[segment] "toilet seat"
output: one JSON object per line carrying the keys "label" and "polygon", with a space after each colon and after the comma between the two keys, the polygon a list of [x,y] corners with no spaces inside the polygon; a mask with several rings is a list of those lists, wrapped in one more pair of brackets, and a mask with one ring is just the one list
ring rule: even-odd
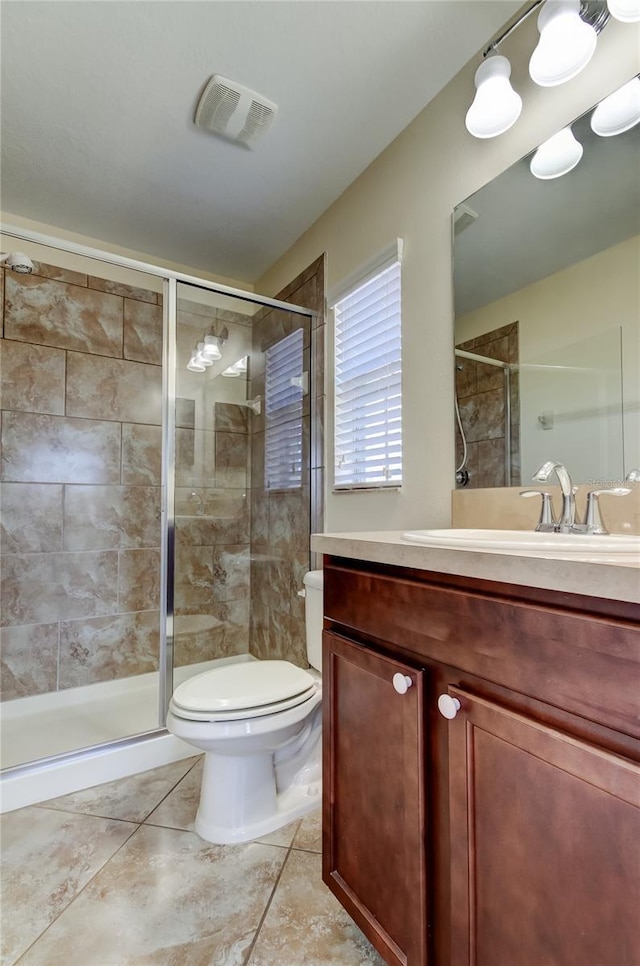
{"label": "toilet seat", "polygon": [[276,713],[301,704],[313,697],[318,688],[315,680],[308,672],[286,661],[253,661],[225,665],[195,676],[181,684],[175,691],[169,707],[176,716],[190,720],[221,721],[253,718]]}

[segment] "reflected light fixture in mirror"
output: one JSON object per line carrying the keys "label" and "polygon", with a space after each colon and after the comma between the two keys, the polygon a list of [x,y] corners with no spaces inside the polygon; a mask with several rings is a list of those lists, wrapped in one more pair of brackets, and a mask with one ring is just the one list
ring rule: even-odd
{"label": "reflected light fixture in mirror", "polygon": [[201,350],[201,354],[206,365],[208,359],[211,364],[215,361],[221,359],[222,355],[220,347],[220,340],[215,336],[210,334],[204,336],[204,344]]}
{"label": "reflected light fixture in mirror", "polygon": [[625,132],[640,122],[640,77],[635,77],[601,102],[594,111],[591,120],[591,129],[598,135],[604,137],[614,136]]}
{"label": "reflected light fixture in mirror", "polygon": [[247,357],[243,357],[235,363],[223,370],[221,374],[222,375],[229,378],[238,377],[247,372]]}
{"label": "reflected light fixture in mirror", "polygon": [[530,59],[529,72],[531,77],[538,85],[546,87],[559,85],[572,79],[586,67],[595,52],[597,41],[597,34],[595,28],[580,18],[580,0],[547,0],[538,18],[538,27],[540,34],[540,39]]}
{"label": "reflected light fixture in mirror", "polygon": [[195,372],[206,372],[206,366],[199,361],[197,357],[197,350],[192,356],[187,364],[186,368],[190,371]]}
{"label": "reflected light fixture in mirror", "polygon": [[530,165],[531,173],[537,178],[544,180],[549,180],[563,176],[576,167],[583,155],[583,146],[576,140],[570,125],[557,133],[539,146],[532,159]]}
{"label": "reflected light fixture in mirror", "polygon": [[518,118],[522,110],[522,99],[513,89],[510,82],[511,65],[506,57],[492,53],[478,68],[475,75],[476,96],[466,115],[465,122],[467,129],[474,136],[480,138],[489,138],[497,136],[508,130]]}

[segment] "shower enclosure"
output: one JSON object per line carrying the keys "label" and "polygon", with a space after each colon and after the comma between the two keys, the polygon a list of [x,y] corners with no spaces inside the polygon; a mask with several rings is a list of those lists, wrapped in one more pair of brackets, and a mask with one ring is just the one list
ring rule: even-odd
{"label": "shower enclosure", "polygon": [[519,342],[518,323],[516,322],[455,345],[456,468],[456,486],[473,488],[520,485],[520,417]]}
{"label": "shower enclosure", "polygon": [[[14,780],[73,761],[107,761],[105,755],[118,748],[141,748],[162,734],[166,709],[174,684],[218,661],[278,657],[304,663],[303,601],[297,596],[309,561],[312,482],[315,495],[322,470],[321,422],[312,418],[322,405],[323,263],[319,260],[276,301],[28,233],[6,231],[2,247],[17,236],[36,265],[31,276],[3,270],[1,546],[2,720],[2,778]],[[314,527],[320,527],[321,501],[313,507]]]}

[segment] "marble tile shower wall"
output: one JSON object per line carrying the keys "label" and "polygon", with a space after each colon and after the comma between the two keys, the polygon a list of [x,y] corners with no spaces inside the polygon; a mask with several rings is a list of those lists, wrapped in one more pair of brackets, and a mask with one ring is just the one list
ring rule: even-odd
{"label": "marble tile shower wall", "polygon": [[[456,363],[463,368],[456,370],[456,387],[461,419],[467,440],[468,452],[466,468],[470,474],[468,488],[486,488],[506,486],[505,463],[505,396],[503,371],[498,368],[466,359],[457,358]],[[517,366],[519,359],[518,322],[514,322],[457,345],[457,348]],[[512,486],[520,482],[519,395],[519,381],[517,369],[511,369],[511,462]],[[456,466],[460,463],[462,452],[462,441],[456,428]]]}
{"label": "marble tile shower wall", "polygon": [[[250,515],[248,494],[249,456],[249,411],[244,405],[215,401],[205,423],[211,428],[202,430],[190,429],[183,418],[177,429],[176,475],[178,488],[176,492],[175,625],[174,661],[178,665],[194,664],[211,659],[249,652],[250,566]],[[189,498],[195,491],[197,499]]]}
{"label": "marble tile shower wall", "polygon": [[157,668],[159,631],[162,297],[152,292],[39,263],[33,276],[3,275],[1,471],[2,529],[0,538],[2,654],[1,695],[6,700],[147,672]]}
{"label": "marble tile shower wall", "polygon": [[260,659],[284,659],[303,667],[307,667],[304,604],[298,592],[303,585],[303,576],[310,567],[309,532],[323,530],[323,480],[324,468],[323,445],[325,315],[324,277],[325,257],[321,256],[277,295],[278,299],[295,303],[318,312],[312,320],[280,310],[261,310],[254,318],[250,372],[250,395],[264,397],[265,349],[302,326],[304,333],[304,369],[310,373],[310,392],[304,397],[303,420],[303,486],[295,490],[271,492],[265,489],[264,472],[265,432],[264,414],[251,416],[251,593],[250,652]]}

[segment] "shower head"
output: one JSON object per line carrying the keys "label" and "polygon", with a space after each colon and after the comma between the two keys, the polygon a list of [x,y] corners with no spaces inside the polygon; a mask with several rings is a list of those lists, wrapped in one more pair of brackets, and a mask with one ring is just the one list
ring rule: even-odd
{"label": "shower head", "polygon": [[30,258],[24,254],[19,252],[12,252],[10,253],[0,253],[0,263],[5,263],[6,266],[17,273],[26,274],[31,274],[34,270],[34,265]]}

